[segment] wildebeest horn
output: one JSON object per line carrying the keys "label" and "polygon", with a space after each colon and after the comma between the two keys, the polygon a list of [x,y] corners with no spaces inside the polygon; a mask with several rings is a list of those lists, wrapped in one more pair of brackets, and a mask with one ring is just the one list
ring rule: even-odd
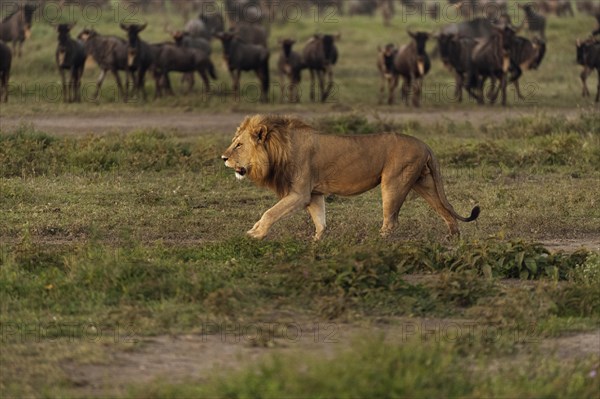
{"label": "wildebeest horn", "polygon": [[141,32],[142,31],[147,27],[148,23],[146,22],[138,28],[138,32]]}
{"label": "wildebeest horn", "polygon": [[121,22],[119,25],[122,30],[127,31],[129,27],[129,26]]}

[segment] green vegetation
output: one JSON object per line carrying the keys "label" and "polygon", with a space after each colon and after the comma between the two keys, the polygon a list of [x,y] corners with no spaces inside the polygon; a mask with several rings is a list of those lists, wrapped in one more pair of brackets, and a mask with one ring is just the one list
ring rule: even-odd
{"label": "green vegetation", "polygon": [[[353,114],[315,119],[313,123],[327,133],[362,134],[393,130],[423,137],[440,157],[449,199],[461,210],[479,202],[483,210],[481,221],[462,225],[463,239],[447,241],[443,222],[421,201],[408,201],[400,215],[400,228],[388,239],[379,239],[380,195],[377,190],[352,199],[333,197],[328,200],[329,230],[323,242],[311,243],[312,223],[301,213],[281,222],[267,240],[259,243],[242,236],[260,214],[275,202],[273,195],[250,184],[237,182],[217,158],[230,136],[213,133],[200,138],[153,130],[76,137],[50,135],[27,125],[0,135],[0,204],[2,208],[0,272],[0,323],[3,327],[3,363],[31,367],[31,373],[17,376],[16,368],[3,369],[0,386],[8,396],[34,395],[63,396],[80,392],[61,367],[93,360],[108,365],[106,350],[139,352],[143,345],[121,347],[124,343],[83,344],[90,331],[48,327],[43,339],[59,340],[56,347],[37,342],[34,356],[23,356],[29,349],[19,329],[33,325],[98,325],[105,331],[118,331],[125,326],[137,339],[164,334],[206,333],[200,319],[231,325],[277,319],[371,324],[390,334],[399,319],[471,320],[480,328],[526,329],[533,325],[537,339],[544,340],[595,329],[600,318],[600,265],[598,254],[587,250],[551,251],[536,241],[566,236],[587,237],[597,231],[596,184],[599,174],[598,116],[584,115],[577,119],[554,117],[548,126],[543,115],[507,121],[480,131],[468,125],[431,128],[414,122],[403,124]],[[427,396],[450,392],[469,397],[543,393],[548,385],[567,395],[589,398],[598,380],[585,377],[594,366],[585,362],[561,364],[541,353],[529,358],[516,341],[504,340],[477,346],[463,344],[419,348],[413,357],[405,348],[367,339],[365,346],[327,361],[306,359],[299,363],[276,355],[274,363],[264,362],[259,370],[212,377],[211,383],[154,384],[132,387],[131,396],[172,397],[196,393],[215,397],[278,396],[284,393],[313,396],[346,396],[344,385],[332,381],[363,381],[351,364],[361,364],[367,375],[386,375],[377,387],[385,391]],[[498,361],[507,355],[516,368],[490,372],[488,363]],[[433,360],[446,371],[435,382],[425,378]],[[253,342],[257,348],[278,347],[277,337]],[[401,366],[387,374],[388,364],[410,364],[411,378]],[[278,362],[308,367],[308,374],[293,367],[280,367]],[[545,366],[533,372],[529,365],[539,361]],[[331,370],[333,378],[324,378],[321,369]],[[495,141],[484,141],[483,135],[494,134]],[[74,336],[83,341],[68,346]],[[386,354],[376,364],[377,353]]]}

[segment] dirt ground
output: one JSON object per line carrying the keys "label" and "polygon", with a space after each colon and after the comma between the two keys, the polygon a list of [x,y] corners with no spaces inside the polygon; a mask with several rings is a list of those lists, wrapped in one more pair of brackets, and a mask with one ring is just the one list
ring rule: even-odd
{"label": "dirt ground", "polygon": [[[153,128],[175,130],[183,134],[195,135],[200,133],[227,132],[233,132],[248,112],[215,113],[211,114],[201,113],[149,113],[128,112],[106,115],[87,114],[79,115],[68,114],[62,115],[48,115],[20,116],[0,115],[0,129],[4,131],[10,131],[23,123],[31,124],[36,128],[48,133],[69,135],[76,134],[118,132],[125,132],[138,129]],[[440,122],[451,122],[460,123],[468,121],[474,126],[504,121],[508,118],[515,118],[540,113],[537,109],[481,108],[474,110],[434,110],[390,112],[381,112],[377,115],[381,118],[398,122],[407,121],[417,121],[423,124],[434,124]],[[336,112],[335,110],[329,113],[321,112],[320,113],[290,110],[289,114],[294,114],[306,119],[329,115]],[[548,111],[571,117],[577,117],[582,110],[570,109]],[[368,115],[372,120],[374,115]]]}
{"label": "dirt ground", "polygon": [[[132,349],[124,351],[110,346],[105,347],[105,361],[96,364],[62,363],[61,368],[75,388],[75,394],[84,396],[88,395],[117,396],[126,392],[127,386],[133,382],[138,385],[159,381],[170,383],[190,381],[202,381],[215,374],[226,373],[250,366],[275,354],[288,354],[301,353],[303,357],[312,356],[330,359],[334,354],[346,349],[357,339],[382,333],[391,345],[418,345],[421,340],[433,338],[420,335],[419,330],[435,331],[450,323],[461,326],[461,321],[411,318],[405,321],[395,321],[394,325],[376,326],[362,326],[328,323],[298,325],[294,323],[286,325],[273,337],[274,325],[267,323],[249,328],[238,326],[207,334],[166,335],[139,339]],[[534,338],[523,341],[524,345],[537,348],[553,357],[566,360],[575,360],[596,354],[600,356],[600,330],[554,339],[539,340]],[[264,336],[265,340],[253,340],[257,336]],[[445,339],[441,334],[433,339]]]}

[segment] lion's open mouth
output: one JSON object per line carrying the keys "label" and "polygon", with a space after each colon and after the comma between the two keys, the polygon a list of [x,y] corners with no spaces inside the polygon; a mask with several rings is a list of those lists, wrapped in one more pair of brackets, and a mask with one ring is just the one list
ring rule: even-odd
{"label": "lion's open mouth", "polygon": [[243,179],[245,176],[247,172],[247,171],[245,168],[241,167],[237,167],[236,166],[235,171],[236,178],[241,179]]}

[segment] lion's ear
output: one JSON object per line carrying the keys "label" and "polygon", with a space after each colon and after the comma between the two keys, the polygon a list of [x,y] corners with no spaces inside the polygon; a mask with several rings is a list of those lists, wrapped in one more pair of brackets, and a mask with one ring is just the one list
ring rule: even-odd
{"label": "lion's ear", "polygon": [[257,140],[257,143],[263,143],[267,138],[268,134],[268,130],[266,126],[264,125],[259,125],[255,131],[255,136]]}

